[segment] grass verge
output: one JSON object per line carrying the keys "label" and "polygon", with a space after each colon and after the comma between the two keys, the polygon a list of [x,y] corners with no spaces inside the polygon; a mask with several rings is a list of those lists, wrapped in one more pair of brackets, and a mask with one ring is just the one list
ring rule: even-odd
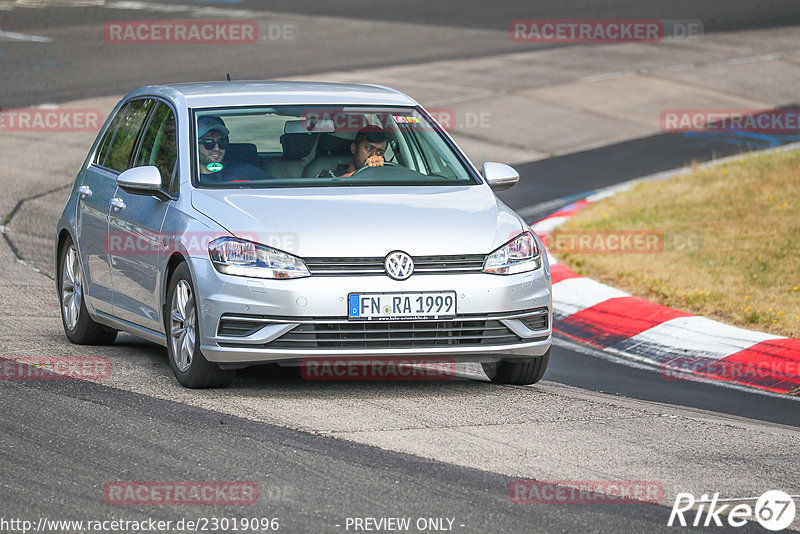
{"label": "grass verge", "polygon": [[[560,261],[577,272],[649,300],[742,327],[800,338],[800,150],[755,156],[693,172],[667,180],[641,184],[629,191],[588,206],[550,237],[548,247]],[[620,238],[632,233],[643,236],[632,249],[620,250]],[[573,246],[579,241],[555,240],[560,236],[586,236],[582,246]]]}

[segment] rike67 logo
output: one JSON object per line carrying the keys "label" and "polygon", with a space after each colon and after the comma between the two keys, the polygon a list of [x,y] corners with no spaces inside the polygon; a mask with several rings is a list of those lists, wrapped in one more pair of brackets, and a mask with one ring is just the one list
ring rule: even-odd
{"label": "rike67 logo", "polygon": [[[692,493],[677,493],[667,525],[671,526],[712,527],[722,527],[724,522],[733,527],[742,527],[749,521],[755,520],[764,528],[771,531],[780,531],[791,525],[795,517],[796,507],[792,496],[780,490],[769,490],[756,499],[719,499],[719,493],[714,493],[710,500],[708,495],[702,495],[698,501]],[[755,507],[742,501],[756,500]]]}

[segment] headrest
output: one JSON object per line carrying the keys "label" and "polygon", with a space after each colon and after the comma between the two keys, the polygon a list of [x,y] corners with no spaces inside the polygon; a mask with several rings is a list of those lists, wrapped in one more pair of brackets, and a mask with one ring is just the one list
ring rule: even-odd
{"label": "headrest", "polygon": [[352,140],[339,137],[327,134],[322,134],[319,143],[317,151],[318,154],[323,153],[335,154],[336,153],[350,153],[350,147]]}
{"label": "headrest", "polygon": [[257,164],[258,158],[257,148],[255,144],[249,143],[230,143],[225,155],[225,161],[235,160],[253,164]]}
{"label": "headrest", "polygon": [[285,133],[280,138],[280,142],[283,149],[283,157],[289,159],[301,159],[308,155],[314,143],[315,138],[315,134],[307,133]]}

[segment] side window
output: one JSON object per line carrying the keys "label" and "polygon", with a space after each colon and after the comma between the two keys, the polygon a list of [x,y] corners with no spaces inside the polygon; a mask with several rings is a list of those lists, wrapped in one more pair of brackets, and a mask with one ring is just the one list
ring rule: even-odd
{"label": "side window", "polygon": [[112,120],[103,138],[96,156],[95,163],[104,166],[108,151],[108,149],[112,142],[118,126],[121,117],[125,115],[127,109],[127,105],[123,105],[119,110]]}
{"label": "side window", "polygon": [[432,142],[443,146],[444,142],[441,138],[433,137],[432,132],[420,132],[420,135],[415,136],[414,139],[424,162],[425,170],[417,169],[421,173],[429,175],[436,175],[447,178],[458,179],[458,175],[448,163],[448,161],[442,158],[442,153],[447,154],[450,152],[444,152],[442,146],[437,149]]}
{"label": "side window", "polygon": [[125,115],[121,119],[105,160],[104,165],[116,171],[121,172],[128,169],[132,152],[140,130],[150,110],[153,106],[153,100],[149,99],[131,101],[127,107]]}
{"label": "side window", "polygon": [[163,190],[169,190],[171,181],[177,158],[177,144],[175,115],[169,105],[158,103],[145,132],[143,140],[135,166],[155,166],[160,170],[162,181]]}

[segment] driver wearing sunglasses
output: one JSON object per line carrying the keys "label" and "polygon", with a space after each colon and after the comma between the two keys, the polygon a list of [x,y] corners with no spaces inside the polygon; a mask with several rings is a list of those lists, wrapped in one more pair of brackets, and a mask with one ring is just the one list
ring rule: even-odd
{"label": "driver wearing sunglasses", "polygon": [[228,162],[224,161],[229,144],[229,132],[223,120],[218,116],[209,115],[198,118],[198,154],[200,164],[199,168],[203,181],[210,182],[223,182],[249,180],[260,180],[270,178],[262,169],[245,162]]}

